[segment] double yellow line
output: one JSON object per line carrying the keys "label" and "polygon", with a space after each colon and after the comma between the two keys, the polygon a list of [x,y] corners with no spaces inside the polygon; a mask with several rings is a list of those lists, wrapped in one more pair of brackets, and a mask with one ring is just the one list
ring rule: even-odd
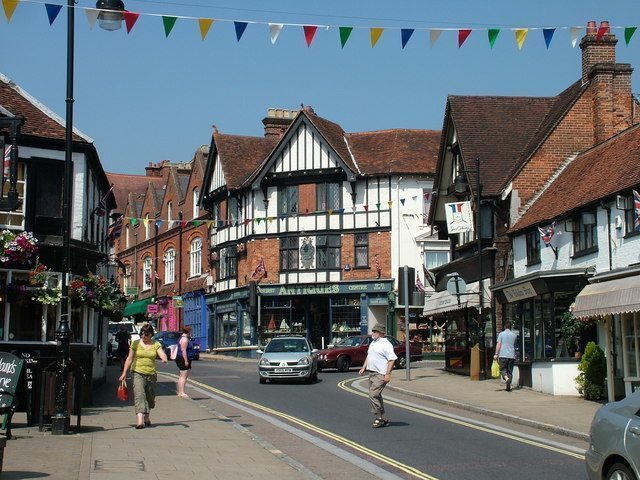
{"label": "double yellow line", "polygon": [[[454,418],[448,416],[435,413],[427,410],[390,400],[385,399],[384,402],[409,411],[445,421],[469,428],[505,438],[525,444],[541,448],[576,458],[584,461],[584,455],[579,454],[571,451],[504,432]],[[353,388],[350,384],[359,379],[357,378],[340,381],[337,386],[347,392],[368,398],[368,395]]]}

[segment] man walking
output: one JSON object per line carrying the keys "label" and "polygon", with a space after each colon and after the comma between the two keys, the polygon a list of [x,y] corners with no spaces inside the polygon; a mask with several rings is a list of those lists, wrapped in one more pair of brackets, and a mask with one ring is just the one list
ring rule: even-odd
{"label": "man walking", "polygon": [[367,357],[362,367],[359,371],[359,375],[363,375],[365,371],[369,372],[369,397],[375,418],[372,427],[375,428],[385,427],[389,424],[389,420],[385,415],[382,393],[383,389],[390,380],[395,361],[397,358],[392,345],[385,337],[386,327],[381,324],[376,324],[372,330],[372,340],[369,346]]}
{"label": "man walking", "polygon": [[505,321],[505,328],[498,336],[494,358],[499,359],[501,376],[506,381],[506,391],[511,391],[511,386],[513,375],[513,368],[516,356],[515,347],[515,343],[517,338],[517,334],[511,331],[511,321]]}

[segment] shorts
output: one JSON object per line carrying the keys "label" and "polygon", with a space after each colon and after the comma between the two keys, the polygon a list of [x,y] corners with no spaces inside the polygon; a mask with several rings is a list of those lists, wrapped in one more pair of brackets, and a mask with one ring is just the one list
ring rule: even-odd
{"label": "shorts", "polygon": [[177,357],[175,361],[180,371],[191,370],[192,360],[189,361],[189,365],[188,368],[185,364],[184,358],[181,355]]}

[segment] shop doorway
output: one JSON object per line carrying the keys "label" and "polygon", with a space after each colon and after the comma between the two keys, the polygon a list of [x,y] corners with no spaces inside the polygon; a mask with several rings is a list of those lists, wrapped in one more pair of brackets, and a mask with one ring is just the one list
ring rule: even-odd
{"label": "shop doorway", "polygon": [[329,323],[329,301],[328,297],[319,297],[299,298],[293,299],[297,311],[304,310],[307,326],[308,338],[314,348],[320,349],[328,344],[330,335]]}

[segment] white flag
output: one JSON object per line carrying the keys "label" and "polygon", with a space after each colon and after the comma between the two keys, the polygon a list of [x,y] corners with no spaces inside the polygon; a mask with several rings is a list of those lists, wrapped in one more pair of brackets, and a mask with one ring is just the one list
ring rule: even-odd
{"label": "white flag", "polygon": [[98,9],[88,8],[86,8],[85,11],[89,26],[91,30],[95,24],[96,21],[100,12]]}
{"label": "white flag", "polygon": [[582,27],[571,27],[570,30],[572,47],[575,48],[577,41],[582,29]]}
{"label": "white flag", "polygon": [[284,25],[282,24],[275,24],[269,23],[269,26],[271,41],[272,44],[275,44],[279,35],[282,30]]}
{"label": "white flag", "polygon": [[442,30],[435,29],[431,29],[433,30],[430,30],[430,45],[432,48],[435,43],[436,43],[442,32]]}

